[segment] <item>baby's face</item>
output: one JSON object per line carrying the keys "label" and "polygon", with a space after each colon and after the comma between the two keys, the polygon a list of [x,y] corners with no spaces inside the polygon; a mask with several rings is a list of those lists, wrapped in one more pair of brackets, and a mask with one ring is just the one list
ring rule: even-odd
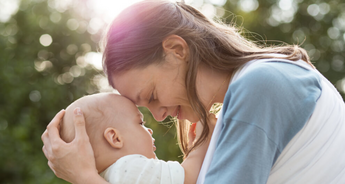
{"label": "baby's face", "polygon": [[[156,148],[154,144],[154,139],[152,136],[152,130],[144,126],[143,116],[135,105],[129,100],[121,96],[122,100],[118,100],[116,104],[117,108],[114,107],[114,114],[112,115],[116,116],[116,125],[113,125],[119,130],[124,141],[124,145],[127,151],[131,154],[140,154],[145,156],[148,158],[156,158],[155,152]],[[115,113],[117,110],[118,108],[118,113]]]}

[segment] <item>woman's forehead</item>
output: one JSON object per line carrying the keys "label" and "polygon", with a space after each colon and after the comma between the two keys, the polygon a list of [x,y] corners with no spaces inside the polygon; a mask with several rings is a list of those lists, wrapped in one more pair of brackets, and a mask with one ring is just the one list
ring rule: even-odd
{"label": "woman's forehead", "polygon": [[125,72],[122,72],[118,74],[114,74],[112,77],[114,88],[122,95],[129,99],[136,104],[141,100],[142,93],[144,92],[153,86],[155,77],[154,73],[144,69],[132,69]]}

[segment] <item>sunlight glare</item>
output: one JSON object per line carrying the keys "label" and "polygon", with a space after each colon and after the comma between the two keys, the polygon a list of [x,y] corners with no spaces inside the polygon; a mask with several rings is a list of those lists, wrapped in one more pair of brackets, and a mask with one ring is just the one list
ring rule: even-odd
{"label": "sunlight glare", "polygon": [[0,0],[0,22],[4,22],[2,23],[8,22],[12,15],[13,15],[18,11],[19,5],[19,0]]}
{"label": "sunlight glare", "polygon": [[125,0],[127,1],[119,0],[90,0],[88,6],[89,4],[89,7],[96,11],[102,18],[106,23],[110,23],[122,10],[135,3],[141,1],[139,0]]}
{"label": "sunlight glare", "polygon": [[259,6],[259,2],[256,0],[240,0],[238,3],[241,10],[247,13],[252,12],[250,11],[255,11]]}
{"label": "sunlight glare", "polygon": [[96,69],[101,70],[102,70],[103,66],[102,68],[102,53],[94,52],[88,52],[85,56],[85,61],[95,67]]}
{"label": "sunlight glare", "polygon": [[[143,0],[90,0],[87,4],[88,7],[94,11],[97,15],[96,17],[92,18],[87,29],[90,34],[97,34],[98,30],[103,28],[104,24],[108,24],[123,10],[133,4]],[[89,52],[83,57],[79,57],[77,60],[79,66],[85,61],[93,66],[99,70],[102,70],[102,53]],[[200,6],[203,4],[204,0],[185,0],[186,3],[190,3],[194,5],[196,2],[200,2]],[[208,7],[203,7],[211,13],[215,15],[215,10]],[[77,29],[70,25],[69,29]],[[176,0],[172,0],[170,1],[176,2]]]}
{"label": "sunlight glare", "polygon": [[51,45],[51,44],[53,41],[52,37],[48,34],[44,34],[40,36],[39,40],[41,44],[42,45],[46,47],[50,45]]}
{"label": "sunlight glare", "polygon": [[208,0],[213,4],[219,6],[224,6],[224,4],[228,1],[224,0]]}

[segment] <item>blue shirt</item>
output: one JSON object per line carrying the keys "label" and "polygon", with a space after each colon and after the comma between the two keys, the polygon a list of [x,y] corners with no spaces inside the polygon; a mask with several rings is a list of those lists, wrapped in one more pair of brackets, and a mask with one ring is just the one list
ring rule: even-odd
{"label": "blue shirt", "polygon": [[250,68],[242,77],[230,84],[223,103],[223,115],[222,128],[211,163],[210,167],[206,175],[205,184],[217,183],[224,184],[232,183],[237,184],[266,184],[271,169],[276,160],[284,148],[294,136],[305,124],[313,112],[317,101],[321,94],[321,88],[319,76],[314,71],[310,71],[294,64],[278,62],[268,62],[259,64]]}

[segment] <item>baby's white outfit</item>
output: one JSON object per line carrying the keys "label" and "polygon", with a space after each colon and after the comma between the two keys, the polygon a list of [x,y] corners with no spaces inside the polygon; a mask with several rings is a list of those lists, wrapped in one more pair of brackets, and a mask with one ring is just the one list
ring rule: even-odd
{"label": "baby's white outfit", "polygon": [[174,161],[166,161],[155,159],[149,159],[142,155],[135,154],[133,155],[129,155],[122,157],[110,166],[104,171],[100,174],[104,179],[112,184],[175,184],[184,184],[184,170],[182,166],[178,162]]}

